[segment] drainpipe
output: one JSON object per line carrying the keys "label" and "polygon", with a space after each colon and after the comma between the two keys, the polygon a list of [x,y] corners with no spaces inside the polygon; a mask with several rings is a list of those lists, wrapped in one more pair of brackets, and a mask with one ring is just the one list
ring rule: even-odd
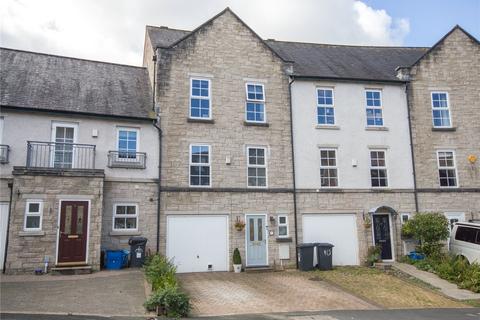
{"label": "drainpipe", "polygon": [[[159,146],[158,161],[159,161],[158,168],[157,195],[158,193],[157,204],[157,214],[156,237],[156,253],[159,253],[160,245],[160,234],[161,200],[161,180],[162,158],[162,131],[160,127],[160,117],[157,115],[157,119],[152,122],[153,126],[157,129],[158,135]],[[153,70],[153,79],[152,102],[152,110],[155,111],[156,86],[156,76],[157,78],[156,70],[157,58],[156,51],[152,58],[154,63]]]}
{"label": "drainpipe", "polygon": [[295,161],[294,143],[293,122],[293,116],[292,97],[292,93],[291,86],[295,80],[292,75],[289,78],[289,97],[290,127],[291,143],[292,163],[293,185],[293,198],[294,212],[295,246],[295,254],[296,268],[299,269],[298,256],[298,238],[297,217],[297,209],[296,188],[296,184]]}
{"label": "drainpipe", "polygon": [[9,238],[10,219],[12,207],[13,191],[13,181],[9,183],[8,182],[8,187],[10,190],[9,207],[8,212],[7,223],[6,238],[5,243],[4,260],[2,268],[2,273],[5,274],[6,270],[6,265],[8,248]]}
{"label": "drainpipe", "polygon": [[411,119],[411,105],[409,97],[410,87],[410,82],[406,82],[405,87],[405,89],[407,105],[408,123],[409,129],[410,147],[412,163],[413,171],[412,169],[414,187],[414,191],[415,211],[418,212],[419,210],[418,200],[417,185],[415,159],[414,154],[413,137]]}

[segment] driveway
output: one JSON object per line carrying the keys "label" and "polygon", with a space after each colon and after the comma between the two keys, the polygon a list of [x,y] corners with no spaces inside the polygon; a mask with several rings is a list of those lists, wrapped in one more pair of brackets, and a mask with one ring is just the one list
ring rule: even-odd
{"label": "driveway", "polygon": [[225,272],[180,274],[179,278],[183,288],[190,296],[193,307],[192,316],[204,316],[282,312],[309,311],[377,309],[373,305],[322,281],[310,280],[311,275],[295,271],[288,272],[250,273],[233,274]]}
{"label": "driveway", "polygon": [[1,311],[7,313],[36,313],[67,314],[82,314],[110,316],[134,316],[145,315],[145,310],[142,305],[146,299],[145,291],[144,278],[140,270],[130,270],[117,271],[103,271],[88,275],[54,276],[49,275],[39,276],[28,275],[16,276],[1,276],[0,281],[0,299]]}

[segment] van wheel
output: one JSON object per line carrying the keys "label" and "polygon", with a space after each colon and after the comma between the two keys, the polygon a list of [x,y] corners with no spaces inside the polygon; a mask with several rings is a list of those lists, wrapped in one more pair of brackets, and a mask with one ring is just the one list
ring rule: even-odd
{"label": "van wheel", "polygon": [[458,255],[456,258],[456,260],[466,264],[467,265],[469,265],[470,264],[468,259],[464,256],[462,255]]}

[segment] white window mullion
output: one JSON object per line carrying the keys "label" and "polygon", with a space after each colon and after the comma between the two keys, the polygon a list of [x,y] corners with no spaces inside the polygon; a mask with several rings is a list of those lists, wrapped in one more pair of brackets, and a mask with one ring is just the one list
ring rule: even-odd
{"label": "white window mullion", "polygon": [[247,147],[247,186],[257,188],[266,188],[268,184],[267,181],[267,148],[261,147]]}
{"label": "white window mullion", "polygon": [[437,161],[438,165],[439,179],[440,187],[458,187],[458,180],[456,164],[455,159],[455,154],[453,150],[438,150],[437,153]]}
{"label": "white window mullion", "polygon": [[192,187],[211,187],[211,149],[209,145],[202,145],[190,145],[189,166],[189,185]]}
{"label": "white window mullion", "polygon": [[27,200],[26,205],[25,212],[24,227],[24,231],[38,231],[42,230],[43,208],[43,201],[39,200]]}
{"label": "white window mullion", "polygon": [[320,151],[320,170],[321,188],[327,188],[338,187],[338,179],[337,156],[337,150],[329,148],[321,148]]}

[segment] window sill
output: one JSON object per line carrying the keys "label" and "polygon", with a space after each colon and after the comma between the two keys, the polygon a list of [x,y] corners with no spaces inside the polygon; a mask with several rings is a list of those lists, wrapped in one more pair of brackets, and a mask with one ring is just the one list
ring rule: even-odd
{"label": "window sill", "polygon": [[31,236],[44,236],[45,234],[45,232],[43,231],[20,231],[18,235],[22,237]]}
{"label": "window sill", "polygon": [[290,237],[277,237],[276,240],[276,242],[280,242],[285,243],[292,242],[292,238]]}
{"label": "window sill", "polygon": [[369,126],[365,127],[365,130],[368,131],[389,131],[389,128],[388,127],[380,126],[379,127],[373,126]]}
{"label": "window sill", "polygon": [[192,123],[208,123],[213,124],[214,122],[214,120],[213,119],[201,118],[192,118],[188,117],[187,120],[187,122]]}
{"label": "window sill", "polygon": [[244,121],[244,125],[246,126],[250,126],[265,127],[269,127],[269,124],[265,122],[266,123],[260,122],[254,122]]}
{"label": "window sill", "polygon": [[454,132],[456,131],[456,127],[432,127],[432,131],[447,132]]}
{"label": "window sill", "polygon": [[321,129],[336,130],[340,130],[340,127],[336,125],[316,125],[315,128],[317,129]]}
{"label": "window sill", "polygon": [[369,189],[373,192],[390,192],[393,190],[389,187],[372,187]]}
{"label": "window sill", "polygon": [[141,234],[141,232],[137,231],[110,231],[109,234],[111,236],[140,236]]}

